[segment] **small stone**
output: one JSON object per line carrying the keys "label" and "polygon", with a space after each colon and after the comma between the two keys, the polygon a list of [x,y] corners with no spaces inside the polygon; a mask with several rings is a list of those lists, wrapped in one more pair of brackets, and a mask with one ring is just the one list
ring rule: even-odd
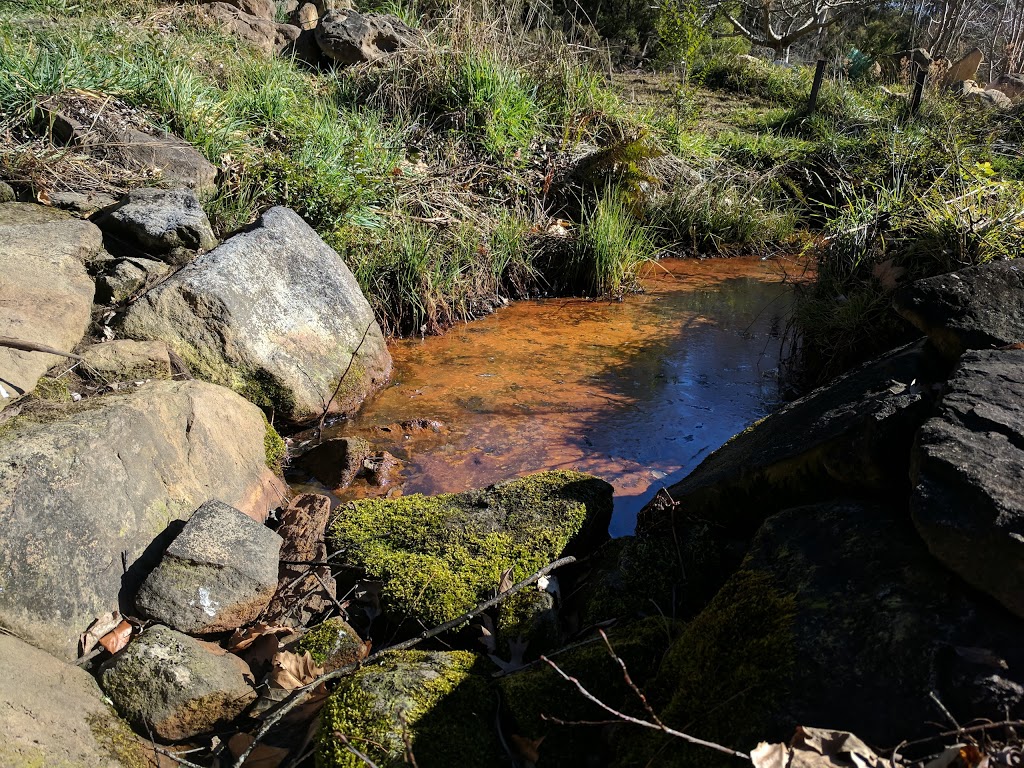
{"label": "small stone", "polygon": [[146,630],[110,661],[101,674],[101,684],[119,713],[143,733],[151,728],[156,737],[166,740],[185,739],[234,719],[256,698],[248,667],[242,660],[212,644],[204,643],[166,627],[157,625]]}
{"label": "small stone", "polygon": [[310,30],[315,29],[319,21],[319,13],[315,4],[308,1],[300,7],[298,11],[298,25],[303,30]]}
{"label": "small stone", "polygon": [[192,260],[199,251],[206,251],[216,246],[216,240],[210,223],[195,193],[191,189],[182,188],[169,190],[150,188],[139,188],[129,192],[125,200],[102,216],[97,223],[108,237],[112,237],[132,256],[138,249],[153,257],[174,264],[185,264]]}
{"label": "small stone", "polygon": [[0,203],[14,202],[16,198],[15,192],[11,186],[5,182],[0,181]]}
{"label": "small stone", "polygon": [[326,440],[295,460],[297,466],[307,471],[331,490],[347,488],[363,469],[364,461],[371,456],[371,447],[365,439],[357,437],[345,437]]}
{"label": "small stone", "polygon": [[109,269],[97,279],[95,300],[99,303],[110,304],[121,304],[138,292],[151,285],[171,271],[171,267],[161,261],[136,257],[124,259],[111,260]]}
{"label": "small stone", "polygon": [[303,635],[296,645],[295,653],[309,652],[314,662],[328,672],[358,661],[366,656],[366,646],[358,634],[349,624],[339,617],[334,617],[311,629]]}
{"label": "small stone", "polygon": [[142,342],[127,340],[116,340],[95,345],[85,350],[82,355],[85,359],[84,374],[93,379],[105,382],[171,378],[171,365],[166,344],[158,341]]}
{"label": "small stone", "polygon": [[277,586],[279,554],[282,542],[281,537],[236,509],[219,501],[209,501],[196,511],[166,551],[159,565],[144,581],[136,599],[136,606],[144,614],[184,632],[199,635],[232,630],[256,619],[272,598]]}

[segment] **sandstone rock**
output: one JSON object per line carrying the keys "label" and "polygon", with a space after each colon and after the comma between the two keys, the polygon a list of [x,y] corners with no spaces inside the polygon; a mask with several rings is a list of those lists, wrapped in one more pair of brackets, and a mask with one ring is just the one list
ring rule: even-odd
{"label": "sandstone rock", "polygon": [[311,30],[315,29],[319,22],[320,16],[315,3],[307,2],[302,5],[298,10],[298,26],[303,30]]}
{"label": "sandstone rock", "polygon": [[62,768],[120,768],[146,765],[143,748],[127,725],[117,718],[103,699],[103,694],[90,674],[6,634],[0,633],[0,700],[6,705],[0,708],[0,763],[8,768],[33,768],[47,766]]}
{"label": "sandstone rock", "polygon": [[16,196],[12,187],[5,182],[0,181],[0,203],[7,203],[16,201]]}
{"label": "sandstone rock", "polygon": [[1015,99],[1024,94],[1024,73],[1008,73],[1000,76],[991,87],[1002,92],[1011,99]]}
{"label": "sandstone rock", "polygon": [[280,536],[233,507],[218,501],[209,501],[197,510],[167,549],[156,569],[147,576],[136,597],[136,607],[143,614],[182,632],[199,635],[230,631],[254,621],[268,604],[277,586],[278,560],[282,541]]}
{"label": "sandstone rock", "polygon": [[390,375],[391,359],[373,312],[345,264],[296,213],[284,208],[272,208],[251,228],[202,256],[132,304],[123,319],[124,335],[140,339],[161,339],[188,364],[194,374],[230,386],[261,405],[272,405],[282,417],[298,423],[319,418],[346,369],[348,373],[330,408],[331,413],[349,413]]}
{"label": "sandstone rock", "polygon": [[[817,722],[856,733],[869,743],[892,744],[933,733],[927,722],[935,707],[928,694],[932,689],[952,711],[996,718],[1021,711],[1020,696],[996,696],[986,678],[994,674],[1007,678],[1007,691],[1020,684],[1024,652],[1020,639],[1024,624],[981,598],[933,561],[900,507],[892,509],[855,501],[837,501],[785,511],[768,519],[757,534],[742,567],[672,645],[647,693],[667,726],[679,728],[699,717],[702,737],[746,751],[762,740],[786,741],[800,723]],[[664,743],[633,732],[622,735],[633,747],[612,764],[641,766]],[[969,651],[986,648],[997,661],[990,665],[972,663]],[[680,765],[694,757],[702,765],[705,754],[674,745]],[[712,718],[705,716],[711,703],[730,702]]]}
{"label": "sandstone rock", "polygon": [[113,238],[133,256],[139,249],[152,257],[174,264],[183,264],[192,260],[198,251],[206,251],[216,246],[216,240],[209,221],[195,193],[187,188],[170,189],[138,188],[129,192],[125,200],[102,215],[96,222],[108,237]]}
{"label": "sandstone rock", "polygon": [[62,658],[76,657],[78,636],[95,617],[119,606],[130,615],[134,592],[183,518],[211,498],[222,500],[260,520],[284,497],[284,486],[266,465],[270,430],[260,410],[228,390],[200,382],[151,382],[128,394],[88,398],[69,408],[61,421],[38,422],[24,415],[4,424],[0,438],[0,623]]}
{"label": "sandstone rock", "polygon": [[216,191],[217,169],[189,144],[166,132],[125,119],[121,103],[115,99],[73,91],[51,97],[39,105],[37,113],[38,122],[56,142],[80,146],[91,154],[120,166],[129,172],[154,175],[165,181],[188,187],[203,196]]}
{"label": "sandstone rock", "polygon": [[[70,352],[82,339],[89,323],[95,284],[86,272],[85,261],[98,253],[102,247],[100,231],[89,222],[78,220],[51,220],[46,223],[19,223],[19,212],[24,213],[24,222],[37,222],[49,214],[32,206],[10,204],[0,221],[0,258],[0,321],[1,335]],[[61,360],[58,356],[0,347],[0,410],[34,387],[46,370]]]}
{"label": "sandstone rock", "polygon": [[951,65],[944,78],[944,83],[948,85],[960,81],[977,80],[977,72],[984,58],[983,52],[978,48],[974,48],[958,61]]}
{"label": "sandstone rock", "polygon": [[55,222],[66,222],[75,220],[71,214],[61,210],[32,203],[0,202],[0,226],[16,226],[34,224],[45,224]]}
{"label": "sandstone rock", "polygon": [[172,372],[168,351],[165,344],[157,341],[149,342],[139,342],[128,340],[117,340],[91,346],[81,353],[85,360],[83,374],[105,383],[171,378]]}
{"label": "sandstone rock", "polygon": [[655,499],[639,513],[637,535],[664,534],[672,519],[682,523],[688,516],[710,521],[731,536],[751,535],[769,515],[785,507],[829,498],[840,492],[884,491],[905,481],[913,435],[931,410],[928,384],[941,376],[932,369],[934,362],[922,343],[905,347],[857,369],[826,386],[792,402],[735,437],[705,459],[689,476],[667,489],[672,499],[686,509],[686,516],[673,515]]}
{"label": "sandstone rock", "polygon": [[308,626],[310,620],[330,607],[337,596],[336,582],[329,566],[313,566],[295,565],[290,563],[309,561],[325,561],[327,557],[324,535],[331,509],[331,501],[328,497],[316,494],[301,494],[292,501],[282,515],[278,533],[283,541],[281,551],[277,590],[264,614],[264,622],[275,625]]}
{"label": "sandstone rock", "polygon": [[997,347],[1024,342],[1024,264],[1011,260],[972,267],[953,273],[916,281],[895,294],[895,305],[898,312],[928,336],[933,344],[951,361],[957,359],[965,350]]}
{"label": "sandstone rock", "polygon": [[97,278],[95,300],[99,303],[121,304],[144,289],[154,284],[170,272],[172,268],[164,262],[138,257],[112,260],[102,273]]}
{"label": "sandstone rock", "polygon": [[1019,616],[1024,616],[1024,491],[1020,482],[1024,476],[1024,350],[978,351],[966,353],[950,381],[938,415],[926,423],[920,433],[914,461],[912,511],[916,525],[934,555],[970,583],[994,597]]}
{"label": "sandstone rock", "polygon": [[72,211],[81,216],[89,216],[100,210],[116,204],[118,200],[106,194],[94,192],[84,192],[56,191],[49,192],[49,201],[52,206],[66,210]]}
{"label": "sandstone rock", "polygon": [[301,31],[298,27],[249,14],[230,4],[223,2],[214,2],[201,7],[205,14],[227,32],[236,36],[268,54],[275,55],[283,53],[297,40]]}
{"label": "sandstone rock", "polygon": [[980,86],[976,81],[971,80],[952,82],[948,87],[949,91],[955,96],[962,99],[967,99],[977,94],[983,93],[985,89]]}
{"label": "sandstone rock", "polygon": [[348,487],[363,469],[363,463],[372,453],[371,445],[364,439],[358,437],[346,438],[328,439],[294,460],[296,466],[307,471],[331,490],[338,490]]}
{"label": "sandstone rock", "polygon": [[277,13],[277,3],[273,0],[223,0],[226,4],[235,8],[242,12],[261,19],[270,20],[274,20]]}
{"label": "sandstone rock", "polygon": [[102,686],[122,716],[144,733],[149,727],[157,737],[166,740],[183,739],[211,729],[236,717],[256,698],[248,668],[243,661],[212,644],[204,643],[168,628],[158,625],[149,628],[112,659],[101,673]]}
{"label": "sandstone rock", "polygon": [[1012,100],[1000,90],[992,89],[982,89],[969,93],[966,97],[967,101],[980,104],[984,106],[1000,109],[1008,109],[1012,107]]}
{"label": "sandstone rock", "polygon": [[377,14],[361,14],[352,10],[337,10],[326,13],[316,30],[316,39],[324,53],[335,62],[342,64],[354,64],[371,61],[410,45],[419,34],[396,17]]}

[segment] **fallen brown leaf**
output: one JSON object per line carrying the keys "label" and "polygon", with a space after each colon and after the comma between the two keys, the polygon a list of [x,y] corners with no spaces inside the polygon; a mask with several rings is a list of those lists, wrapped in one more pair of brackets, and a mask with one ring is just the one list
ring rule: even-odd
{"label": "fallen brown leaf", "polygon": [[289,691],[307,685],[324,673],[324,669],[313,661],[311,654],[307,651],[300,655],[289,651],[279,651],[274,657],[272,670],[269,677],[269,683],[271,687]]}
{"label": "fallen brown leaf", "polygon": [[511,567],[501,572],[498,589],[498,594],[501,594],[509,590],[515,583],[512,576],[513,572],[513,568]]}
{"label": "fallen brown leaf", "polygon": [[270,635],[276,636],[289,634],[294,631],[291,627],[258,623],[251,627],[236,630],[229,639],[227,647],[229,651],[236,652],[246,649],[262,637]]}
{"label": "fallen brown leaf", "polygon": [[905,269],[895,265],[894,260],[890,258],[875,265],[872,270],[872,274],[878,281],[884,290],[891,291],[897,287],[899,279],[906,273]]}
{"label": "fallen brown leaf", "polygon": [[122,620],[114,629],[105,635],[99,640],[99,644],[107,651],[112,654],[116,653],[126,646],[131,638],[133,630],[133,625],[126,620]]}
{"label": "fallen brown leaf", "polygon": [[81,635],[79,641],[79,655],[84,656],[93,650],[102,637],[114,630],[123,619],[117,610],[98,616]]}
{"label": "fallen brown leaf", "polygon": [[[247,757],[243,764],[247,768],[278,768],[290,752],[286,749],[258,744]],[[229,749],[233,757],[237,759],[255,740],[251,734],[245,733],[236,733],[228,742]]]}
{"label": "fallen brown leaf", "polygon": [[542,737],[535,739],[531,739],[515,734],[510,734],[509,739],[513,752],[521,759],[531,763],[536,763],[540,760],[539,748],[546,737]]}

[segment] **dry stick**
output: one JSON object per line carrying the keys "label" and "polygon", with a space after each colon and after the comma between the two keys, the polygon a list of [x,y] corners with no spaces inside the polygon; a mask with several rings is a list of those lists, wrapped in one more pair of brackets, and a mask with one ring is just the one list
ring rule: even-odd
{"label": "dry stick", "polygon": [[560,676],[567,681],[572,683],[583,696],[620,720],[654,730],[658,730],[692,744],[708,748],[749,761],[751,760],[748,754],[737,751],[713,742],[703,740],[673,729],[661,724],[654,723],[627,715],[609,706],[592,694],[580,683],[578,679],[567,674],[556,664],[545,656],[540,657]]}
{"label": "dry stick", "polygon": [[66,352],[44,345],[20,340],[10,337],[0,336],[0,346],[22,351],[48,353],[81,361],[85,359],[78,355]]}
{"label": "dry stick", "polygon": [[325,421],[330,408],[334,400],[338,395],[345,379],[351,369],[356,357],[367,337],[370,330],[375,323],[375,320],[371,318],[361,338],[359,343],[352,353],[346,369],[342,374],[331,397],[326,403],[317,428],[318,441],[321,437]]}
{"label": "dry stick", "polygon": [[354,747],[343,733],[334,730],[333,735],[340,740],[347,750],[349,751],[365,764],[369,768],[378,768],[378,766],[366,755]]}
{"label": "dry stick", "polygon": [[297,706],[316,688],[322,684],[348,675],[362,667],[374,662],[386,653],[410,649],[421,642],[456,628],[502,602],[507,598],[525,588],[559,567],[576,562],[576,557],[567,556],[550,563],[522,581],[457,618],[395,645],[380,649],[361,661],[353,663],[324,674],[302,687],[294,689],[275,711],[264,722],[256,733],[252,743],[240,754],[232,768],[242,768],[245,760],[258,742],[287,714]]}

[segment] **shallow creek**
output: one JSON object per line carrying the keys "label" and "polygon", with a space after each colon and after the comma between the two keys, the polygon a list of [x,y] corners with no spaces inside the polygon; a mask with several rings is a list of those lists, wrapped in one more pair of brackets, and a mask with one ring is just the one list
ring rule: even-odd
{"label": "shallow creek", "polygon": [[[777,373],[781,333],[792,304],[781,263],[742,258],[723,260],[665,260],[651,267],[643,278],[644,293],[626,296],[622,301],[563,299],[518,302],[478,321],[452,328],[445,336],[395,341],[391,349],[395,365],[393,381],[352,419],[326,428],[324,437],[364,435],[376,451],[387,450],[403,462],[396,484],[404,494],[462,491],[540,469],[573,468],[599,476],[614,484],[616,495],[612,535],[632,534],[638,511],[660,487],[681,479],[715,448],[769,412],[777,402]],[[386,492],[358,479],[350,489],[336,496],[340,501]],[[417,419],[439,420],[444,429],[406,432],[391,424]],[[315,482],[292,478],[295,489],[325,492]]]}

